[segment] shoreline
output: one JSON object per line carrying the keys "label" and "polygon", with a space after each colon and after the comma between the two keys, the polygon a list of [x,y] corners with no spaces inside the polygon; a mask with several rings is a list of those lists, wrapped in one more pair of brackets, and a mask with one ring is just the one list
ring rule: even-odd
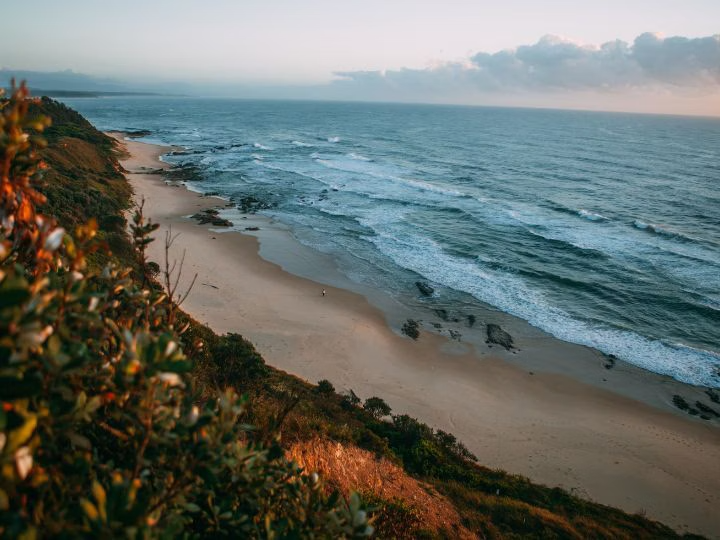
{"label": "shoreline", "polygon": [[[679,530],[718,536],[720,521],[715,512],[720,500],[720,474],[714,473],[720,460],[720,431],[716,425],[689,418],[673,407],[670,396],[678,389],[702,394],[701,390],[620,362],[611,370],[603,369],[600,353],[525,329],[520,332],[521,354],[515,355],[425,332],[416,343],[392,331],[397,322],[360,294],[291,274],[261,256],[267,235],[282,236],[282,231],[260,231],[259,235],[219,231],[184,217],[200,210],[222,206],[226,201],[201,195],[180,187],[168,187],[160,176],[146,173],[170,166],[157,159],[170,148],[123,140],[123,134],[112,134],[128,149],[130,157],[121,161],[137,197],[146,197],[146,215],[161,225],[156,237],[160,239],[169,225],[179,236],[173,250],[177,258],[186,250],[185,277],[198,273],[197,283],[182,309],[220,333],[237,331],[253,342],[268,364],[314,382],[327,378],[341,391],[351,388],[363,398],[378,395],[387,401],[395,413],[404,413],[458,436],[484,465],[528,476],[532,481],[565,488],[579,495],[632,512],[642,512]],[[150,244],[150,257],[159,262],[162,242]],[[246,225],[268,218],[249,216]]]}

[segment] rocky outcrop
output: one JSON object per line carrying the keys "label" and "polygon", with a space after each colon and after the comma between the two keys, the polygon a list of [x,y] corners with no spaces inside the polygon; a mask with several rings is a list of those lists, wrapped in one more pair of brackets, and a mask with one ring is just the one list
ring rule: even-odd
{"label": "rocky outcrop", "polygon": [[415,284],[423,296],[431,296],[434,292],[434,288],[429,285],[429,284],[425,282],[417,281]]}
{"label": "rocky outcrop", "polygon": [[219,217],[219,211],[214,209],[209,209],[195,214],[191,216],[192,219],[196,219],[201,225],[210,224],[214,226],[221,227],[229,227],[234,224],[229,220]]}
{"label": "rocky outcrop", "polygon": [[487,325],[487,338],[486,343],[491,344],[497,344],[503,346],[506,350],[511,350],[514,348],[512,336],[504,330],[498,325],[492,323]]}

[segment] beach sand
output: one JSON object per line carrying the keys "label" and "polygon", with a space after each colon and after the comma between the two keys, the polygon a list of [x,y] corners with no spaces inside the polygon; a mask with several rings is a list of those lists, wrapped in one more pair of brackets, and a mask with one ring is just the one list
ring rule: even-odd
{"label": "beach sand", "polygon": [[[293,275],[259,256],[259,238],[237,232],[220,232],[186,217],[204,208],[223,207],[224,201],[165,184],[161,176],[143,173],[161,166],[157,158],[170,149],[123,139],[122,134],[113,134],[128,150],[129,158],[121,160],[138,199],[145,198],[145,213],[161,226],[150,249],[151,258],[162,264],[164,232],[170,227],[177,236],[172,252],[178,260],[185,250],[184,284],[197,272],[196,284],[182,308],[219,333],[236,332],[251,340],[269,364],[312,382],[328,378],[338,390],[353,389],[362,399],[375,395],[384,398],[396,413],[406,413],[430,425],[454,433],[486,466],[524,475],[536,482],[562,487],[588,499],[646,515],[680,530],[720,538],[720,431],[719,424],[693,419],[673,408],[669,400],[678,387],[687,395],[704,395],[695,388],[622,364],[610,371],[603,368],[600,353],[536,334],[524,341],[522,357],[455,341],[424,331],[417,342],[400,335],[389,327],[385,315],[360,294]],[[265,226],[268,220],[252,216],[243,225]]]}

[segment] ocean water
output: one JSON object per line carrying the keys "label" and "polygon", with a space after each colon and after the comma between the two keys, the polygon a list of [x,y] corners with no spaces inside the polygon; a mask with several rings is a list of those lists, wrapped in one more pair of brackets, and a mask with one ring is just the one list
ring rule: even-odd
{"label": "ocean water", "polygon": [[436,288],[435,298],[470,298],[516,316],[563,340],[591,346],[638,366],[688,383],[720,387],[720,123],[719,119],[540,110],[413,105],[118,97],[64,100],[102,130],[152,130],[146,141],[185,146],[189,154],[169,157],[167,161],[197,165],[203,178],[192,189],[217,192],[235,199],[252,196],[272,206],[260,211],[287,225],[297,240],[335,258],[340,269],[352,280],[399,295],[418,294],[413,282],[424,279]]}

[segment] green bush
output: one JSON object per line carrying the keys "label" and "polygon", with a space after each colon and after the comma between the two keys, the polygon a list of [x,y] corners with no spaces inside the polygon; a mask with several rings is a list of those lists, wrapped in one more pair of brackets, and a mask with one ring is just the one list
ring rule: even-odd
{"label": "green bush", "polygon": [[[110,264],[93,271],[87,259],[103,249],[94,220],[68,233],[35,209],[46,199],[38,190],[43,166],[37,153],[45,144],[40,134],[49,122],[28,117],[29,98],[23,86],[0,104],[0,417],[0,536],[56,536],[71,537],[240,536],[244,537],[367,536],[372,530],[356,494],[347,502],[336,494],[328,496],[315,475],[303,475],[298,467],[285,459],[277,443],[266,446],[250,443],[243,419],[245,400],[229,389],[201,401],[191,372],[194,356],[202,352],[203,342],[185,335],[186,326],[177,327],[176,306],[161,289],[146,287],[134,280],[131,270]],[[139,261],[153,227],[137,212],[132,226]],[[226,337],[217,362],[232,363],[244,343],[233,335]],[[265,367],[259,357],[249,364],[245,358],[230,376],[257,376]]]}
{"label": "green bush", "polygon": [[363,408],[371,414],[375,419],[379,419],[390,414],[392,410],[388,404],[381,398],[377,397],[371,397],[366,399],[364,403]]}
{"label": "green bush", "polygon": [[331,382],[325,379],[318,381],[317,387],[316,389],[318,393],[323,394],[329,395],[335,393],[335,389]]}

